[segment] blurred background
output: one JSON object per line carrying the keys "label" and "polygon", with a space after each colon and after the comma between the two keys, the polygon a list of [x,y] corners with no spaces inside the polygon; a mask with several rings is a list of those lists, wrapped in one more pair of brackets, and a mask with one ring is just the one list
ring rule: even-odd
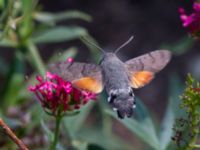
{"label": "blurred background", "polygon": [[[199,40],[192,39],[182,25],[178,11],[178,7],[183,7],[191,13],[193,1],[179,0],[154,0],[150,1],[138,0],[103,0],[99,1],[93,0],[60,0],[54,1],[42,0],[26,2],[25,0],[7,1],[1,0],[0,4],[1,14],[0,68],[1,110],[1,116],[8,121],[10,126],[18,133],[30,149],[47,149],[48,141],[46,137],[47,127],[51,128],[51,120],[45,115],[37,116],[43,111],[33,96],[28,92],[27,88],[33,81],[36,74],[43,74],[49,63],[64,60],[68,57],[74,57],[75,61],[98,63],[100,59],[101,55],[99,51],[81,40],[79,36],[85,36],[92,41],[98,43],[101,47],[107,51],[112,51],[124,42],[131,36],[134,35],[134,40],[119,52],[118,56],[124,61],[151,51],[159,49],[167,49],[173,52],[173,56],[171,61],[164,70],[157,74],[155,79],[148,85],[140,89],[135,90],[136,95],[140,100],[133,120],[129,121],[116,120],[116,114],[112,114],[110,108],[106,102],[106,93],[102,94],[98,101],[83,110],[83,116],[76,118],[65,119],[62,131],[65,132],[65,127],[70,132],[72,143],[65,142],[66,134],[62,133],[61,148],[67,145],[69,149],[75,147],[78,149],[84,148],[82,141],[87,141],[86,149],[164,149],[172,149],[171,135],[173,135],[172,126],[177,115],[181,114],[178,106],[179,100],[179,96],[183,90],[186,76],[189,72],[198,80],[200,80],[200,47]],[[15,146],[0,136],[0,146],[3,149],[13,149]],[[163,147],[154,146],[162,141],[164,141]],[[70,128],[73,123],[80,125],[74,129]],[[48,124],[45,126],[42,120],[47,120]],[[160,133],[167,126],[164,135]],[[103,133],[112,133],[107,136]],[[169,117],[169,112],[173,114]],[[84,124],[84,129],[82,129],[82,124]],[[145,127],[139,128],[140,125]],[[34,132],[37,130],[41,132]]]}

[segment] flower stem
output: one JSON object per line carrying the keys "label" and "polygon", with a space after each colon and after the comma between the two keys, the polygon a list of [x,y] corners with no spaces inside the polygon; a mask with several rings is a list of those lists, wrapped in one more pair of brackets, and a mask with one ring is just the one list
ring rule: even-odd
{"label": "flower stem", "polygon": [[57,140],[58,142],[59,130],[62,117],[60,114],[56,116],[56,127],[54,133],[54,138],[51,145],[50,150],[56,150]]}
{"label": "flower stem", "polygon": [[[192,113],[192,122],[193,120],[192,124],[191,128],[192,128],[193,137],[190,141],[186,150],[190,150],[194,149],[197,145],[196,144],[198,138],[199,132],[199,125],[196,120],[197,117],[194,115],[197,113],[193,112],[195,113]],[[193,110],[196,110],[196,108],[193,108]]]}

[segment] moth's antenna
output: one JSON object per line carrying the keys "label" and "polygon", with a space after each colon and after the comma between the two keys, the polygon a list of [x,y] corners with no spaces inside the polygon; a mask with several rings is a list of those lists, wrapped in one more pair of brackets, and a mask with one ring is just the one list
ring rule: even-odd
{"label": "moth's antenna", "polygon": [[116,53],[128,44],[133,40],[134,36],[131,36],[126,42],[116,49],[114,53],[116,54]]}
{"label": "moth's antenna", "polygon": [[86,38],[85,37],[81,37],[82,40],[95,47],[101,51],[102,53],[106,53],[102,48],[98,46],[94,43],[90,41]]}

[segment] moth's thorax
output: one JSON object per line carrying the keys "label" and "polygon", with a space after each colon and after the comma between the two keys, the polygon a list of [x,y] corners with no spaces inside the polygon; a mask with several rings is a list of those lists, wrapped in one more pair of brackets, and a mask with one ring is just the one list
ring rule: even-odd
{"label": "moth's thorax", "polygon": [[107,92],[108,94],[111,90],[126,89],[131,86],[130,85],[127,68],[125,66],[123,62],[113,53],[106,53],[103,58],[100,65],[102,69],[102,72],[104,84]]}

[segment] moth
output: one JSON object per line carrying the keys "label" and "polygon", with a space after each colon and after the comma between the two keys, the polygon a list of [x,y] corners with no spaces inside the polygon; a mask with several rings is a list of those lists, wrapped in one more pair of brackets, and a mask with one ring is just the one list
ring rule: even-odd
{"label": "moth", "polygon": [[131,41],[134,38],[132,37],[128,40],[113,52],[105,52],[104,50],[93,43],[88,42],[102,51],[103,55],[99,65],[79,62],[71,62],[73,63],[65,62],[60,62],[50,65],[50,68],[52,72],[56,73],[66,80],[71,81],[74,86],[78,88],[83,90],[87,90],[96,93],[100,93],[105,88],[108,95],[108,99],[107,100],[113,109],[113,110],[117,112],[119,118],[123,119],[125,117],[131,117],[133,113],[133,109],[136,107],[136,103],[134,94],[133,89],[137,89],[142,87],[146,85],[154,78],[155,74],[161,70],[167,65],[171,58],[171,52],[167,50],[159,50],[153,51],[135,58],[129,60],[125,62],[123,62],[117,57],[116,53]]}

